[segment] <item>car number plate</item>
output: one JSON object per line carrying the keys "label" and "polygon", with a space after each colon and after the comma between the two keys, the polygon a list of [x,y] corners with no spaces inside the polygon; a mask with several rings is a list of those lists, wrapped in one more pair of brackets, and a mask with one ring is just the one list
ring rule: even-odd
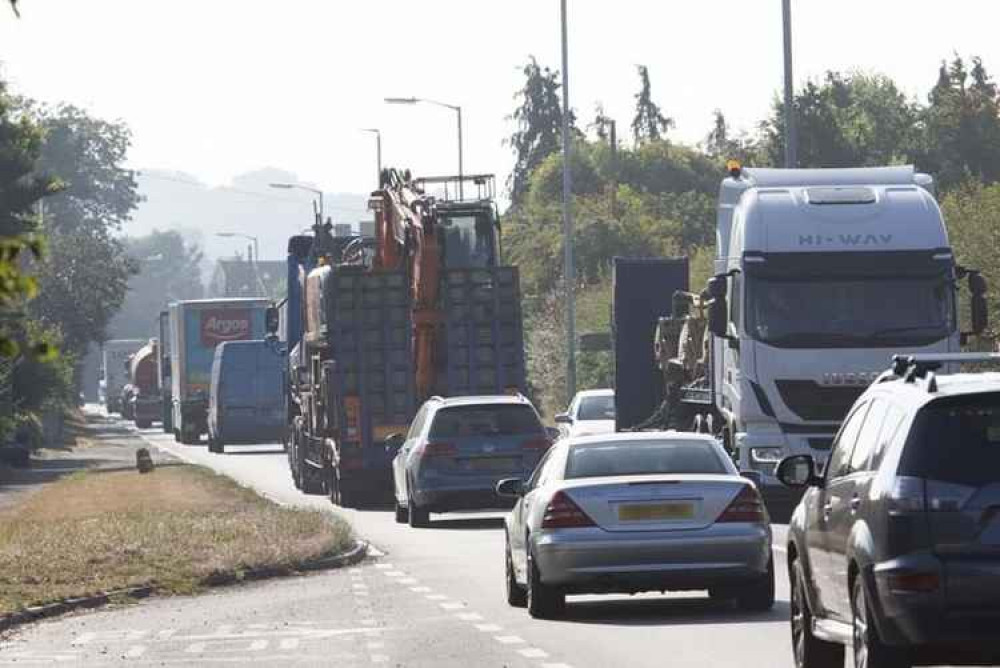
{"label": "car number plate", "polygon": [[634,504],[622,505],[618,507],[618,516],[620,521],[629,522],[658,521],[687,520],[694,518],[694,504],[690,502],[677,503],[677,502],[669,503],[643,504]]}
{"label": "car number plate", "polygon": [[467,460],[466,466],[471,470],[494,471],[510,471],[518,468],[520,462],[520,458],[500,458],[494,457],[492,458],[480,458]]}

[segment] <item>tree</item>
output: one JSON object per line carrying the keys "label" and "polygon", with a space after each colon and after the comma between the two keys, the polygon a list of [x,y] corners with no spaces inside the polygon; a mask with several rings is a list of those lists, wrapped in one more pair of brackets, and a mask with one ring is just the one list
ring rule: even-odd
{"label": "tree", "polygon": [[635,143],[637,146],[647,141],[659,141],[674,124],[673,120],[663,115],[659,106],[652,100],[650,79],[647,66],[639,65],[638,70],[641,85],[639,93],[635,94],[636,102],[636,113],[631,126]]}
{"label": "tree", "polygon": [[753,140],[744,132],[734,136],[726,119],[721,110],[716,109],[713,114],[713,126],[702,145],[705,153],[719,163],[734,159],[740,161],[743,165],[748,166],[755,164],[758,158],[757,154],[758,148]]}
{"label": "tree", "polygon": [[202,252],[195,245],[186,243],[179,232],[154,230],[150,235],[134,238],[126,238],[124,244],[126,253],[138,267],[138,271],[128,282],[128,291],[121,309],[115,314],[108,328],[111,338],[145,338],[157,335],[157,317],[170,301],[196,299],[203,297],[200,265],[203,258]]}
{"label": "tree", "polygon": [[106,325],[124,301],[128,280],[134,268],[116,234],[120,230],[139,200],[133,171],[123,167],[130,141],[130,133],[125,125],[94,118],[78,108],[66,105],[50,108],[25,102],[23,107],[37,118],[46,133],[39,164],[44,171],[54,174],[65,184],[65,189],[46,203],[43,230],[49,237],[49,255],[38,267],[41,293],[30,305],[30,313],[44,322],[59,327],[68,351],[81,354],[89,342],[104,340]]}
{"label": "tree", "polygon": [[[890,78],[876,74],[852,73],[846,75],[832,71],[827,73],[822,84],[810,81],[794,97],[794,109],[798,130],[798,167],[851,167],[895,164],[914,160],[919,145],[917,127],[919,112],[917,105],[906,98]],[[762,124],[762,158],[767,164],[778,165],[783,164],[785,127],[783,101],[775,97],[771,117]]]}
{"label": "tree", "polygon": [[[523,69],[526,84],[514,95],[519,105],[508,118],[515,123],[515,130],[505,143],[510,146],[515,155],[515,164],[508,183],[513,207],[519,206],[527,192],[528,180],[533,170],[550,155],[560,150],[563,116],[559,93],[558,72],[540,66],[535,58],[531,57]],[[570,113],[570,125],[575,128],[575,117]]]}
{"label": "tree", "polygon": [[929,96],[929,104],[922,114],[924,131],[924,149],[919,163],[921,167],[933,173],[942,189],[947,190],[960,185],[970,178],[985,183],[1000,181],[1000,165],[996,160],[1000,147],[1000,108],[997,97],[997,89],[980,58],[972,58],[973,68],[969,71],[962,57],[956,56],[951,63],[942,63],[938,73],[938,79]]}
{"label": "tree", "polygon": [[[40,172],[38,164],[42,149],[43,135],[41,128],[30,118],[17,110],[16,102],[7,92],[5,83],[0,79],[0,356],[13,357],[18,353],[21,328],[20,315],[26,301],[34,297],[38,289],[37,279],[29,273],[24,257],[30,252],[36,259],[42,255],[42,238],[38,233],[37,208],[43,197],[50,195],[58,188],[58,181]],[[48,347],[42,346],[38,352],[46,352]]]}

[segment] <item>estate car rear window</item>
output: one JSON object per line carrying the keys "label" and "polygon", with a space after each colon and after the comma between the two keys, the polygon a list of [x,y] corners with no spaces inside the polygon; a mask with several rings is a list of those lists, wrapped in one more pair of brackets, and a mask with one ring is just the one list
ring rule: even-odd
{"label": "estate car rear window", "polygon": [[485,436],[506,436],[532,434],[544,434],[544,429],[531,406],[523,405],[497,404],[482,406],[461,406],[441,409],[435,416],[429,432],[429,438],[455,438]]}
{"label": "estate car rear window", "polygon": [[582,397],[578,414],[578,419],[583,421],[598,420],[615,420],[615,408],[613,396],[591,396],[593,397]]}
{"label": "estate car rear window", "polygon": [[902,456],[900,474],[964,485],[979,486],[1000,481],[1000,392],[942,399],[927,405],[917,414]]}
{"label": "estate car rear window", "polygon": [[693,441],[636,441],[632,442],[607,442],[573,446],[570,450],[565,475],[566,479],[611,476],[678,474],[726,474],[727,470],[711,445],[705,442]]}

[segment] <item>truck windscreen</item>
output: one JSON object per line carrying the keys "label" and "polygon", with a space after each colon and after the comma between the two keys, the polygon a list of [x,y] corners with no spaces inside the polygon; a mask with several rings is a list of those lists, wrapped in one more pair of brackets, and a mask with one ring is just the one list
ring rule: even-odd
{"label": "truck windscreen", "polygon": [[836,278],[787,278],[748,276],[746,282],[746,326],[750,336],[764,343],[782,348],[883,348],[929,345],[955,332],[955,310],[952,286],[944,275],[935,276]]}

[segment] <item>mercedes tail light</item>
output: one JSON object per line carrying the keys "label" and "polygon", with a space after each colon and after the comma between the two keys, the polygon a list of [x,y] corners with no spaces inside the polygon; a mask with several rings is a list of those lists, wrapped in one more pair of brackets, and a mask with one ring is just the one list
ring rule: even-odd
{"label": "mercedes tail light", "polygon": [[717,523],[764,523],[768,521],[767,513],[762,499],[756,488],[750,485],[744,485],[736,497],[716,520]]}
{"label": "mercedes tail light", "polygon": [[551,499],[545,511],[540,528],[549,529],[593,527],[595,523],[568,495],[559,490]]}

